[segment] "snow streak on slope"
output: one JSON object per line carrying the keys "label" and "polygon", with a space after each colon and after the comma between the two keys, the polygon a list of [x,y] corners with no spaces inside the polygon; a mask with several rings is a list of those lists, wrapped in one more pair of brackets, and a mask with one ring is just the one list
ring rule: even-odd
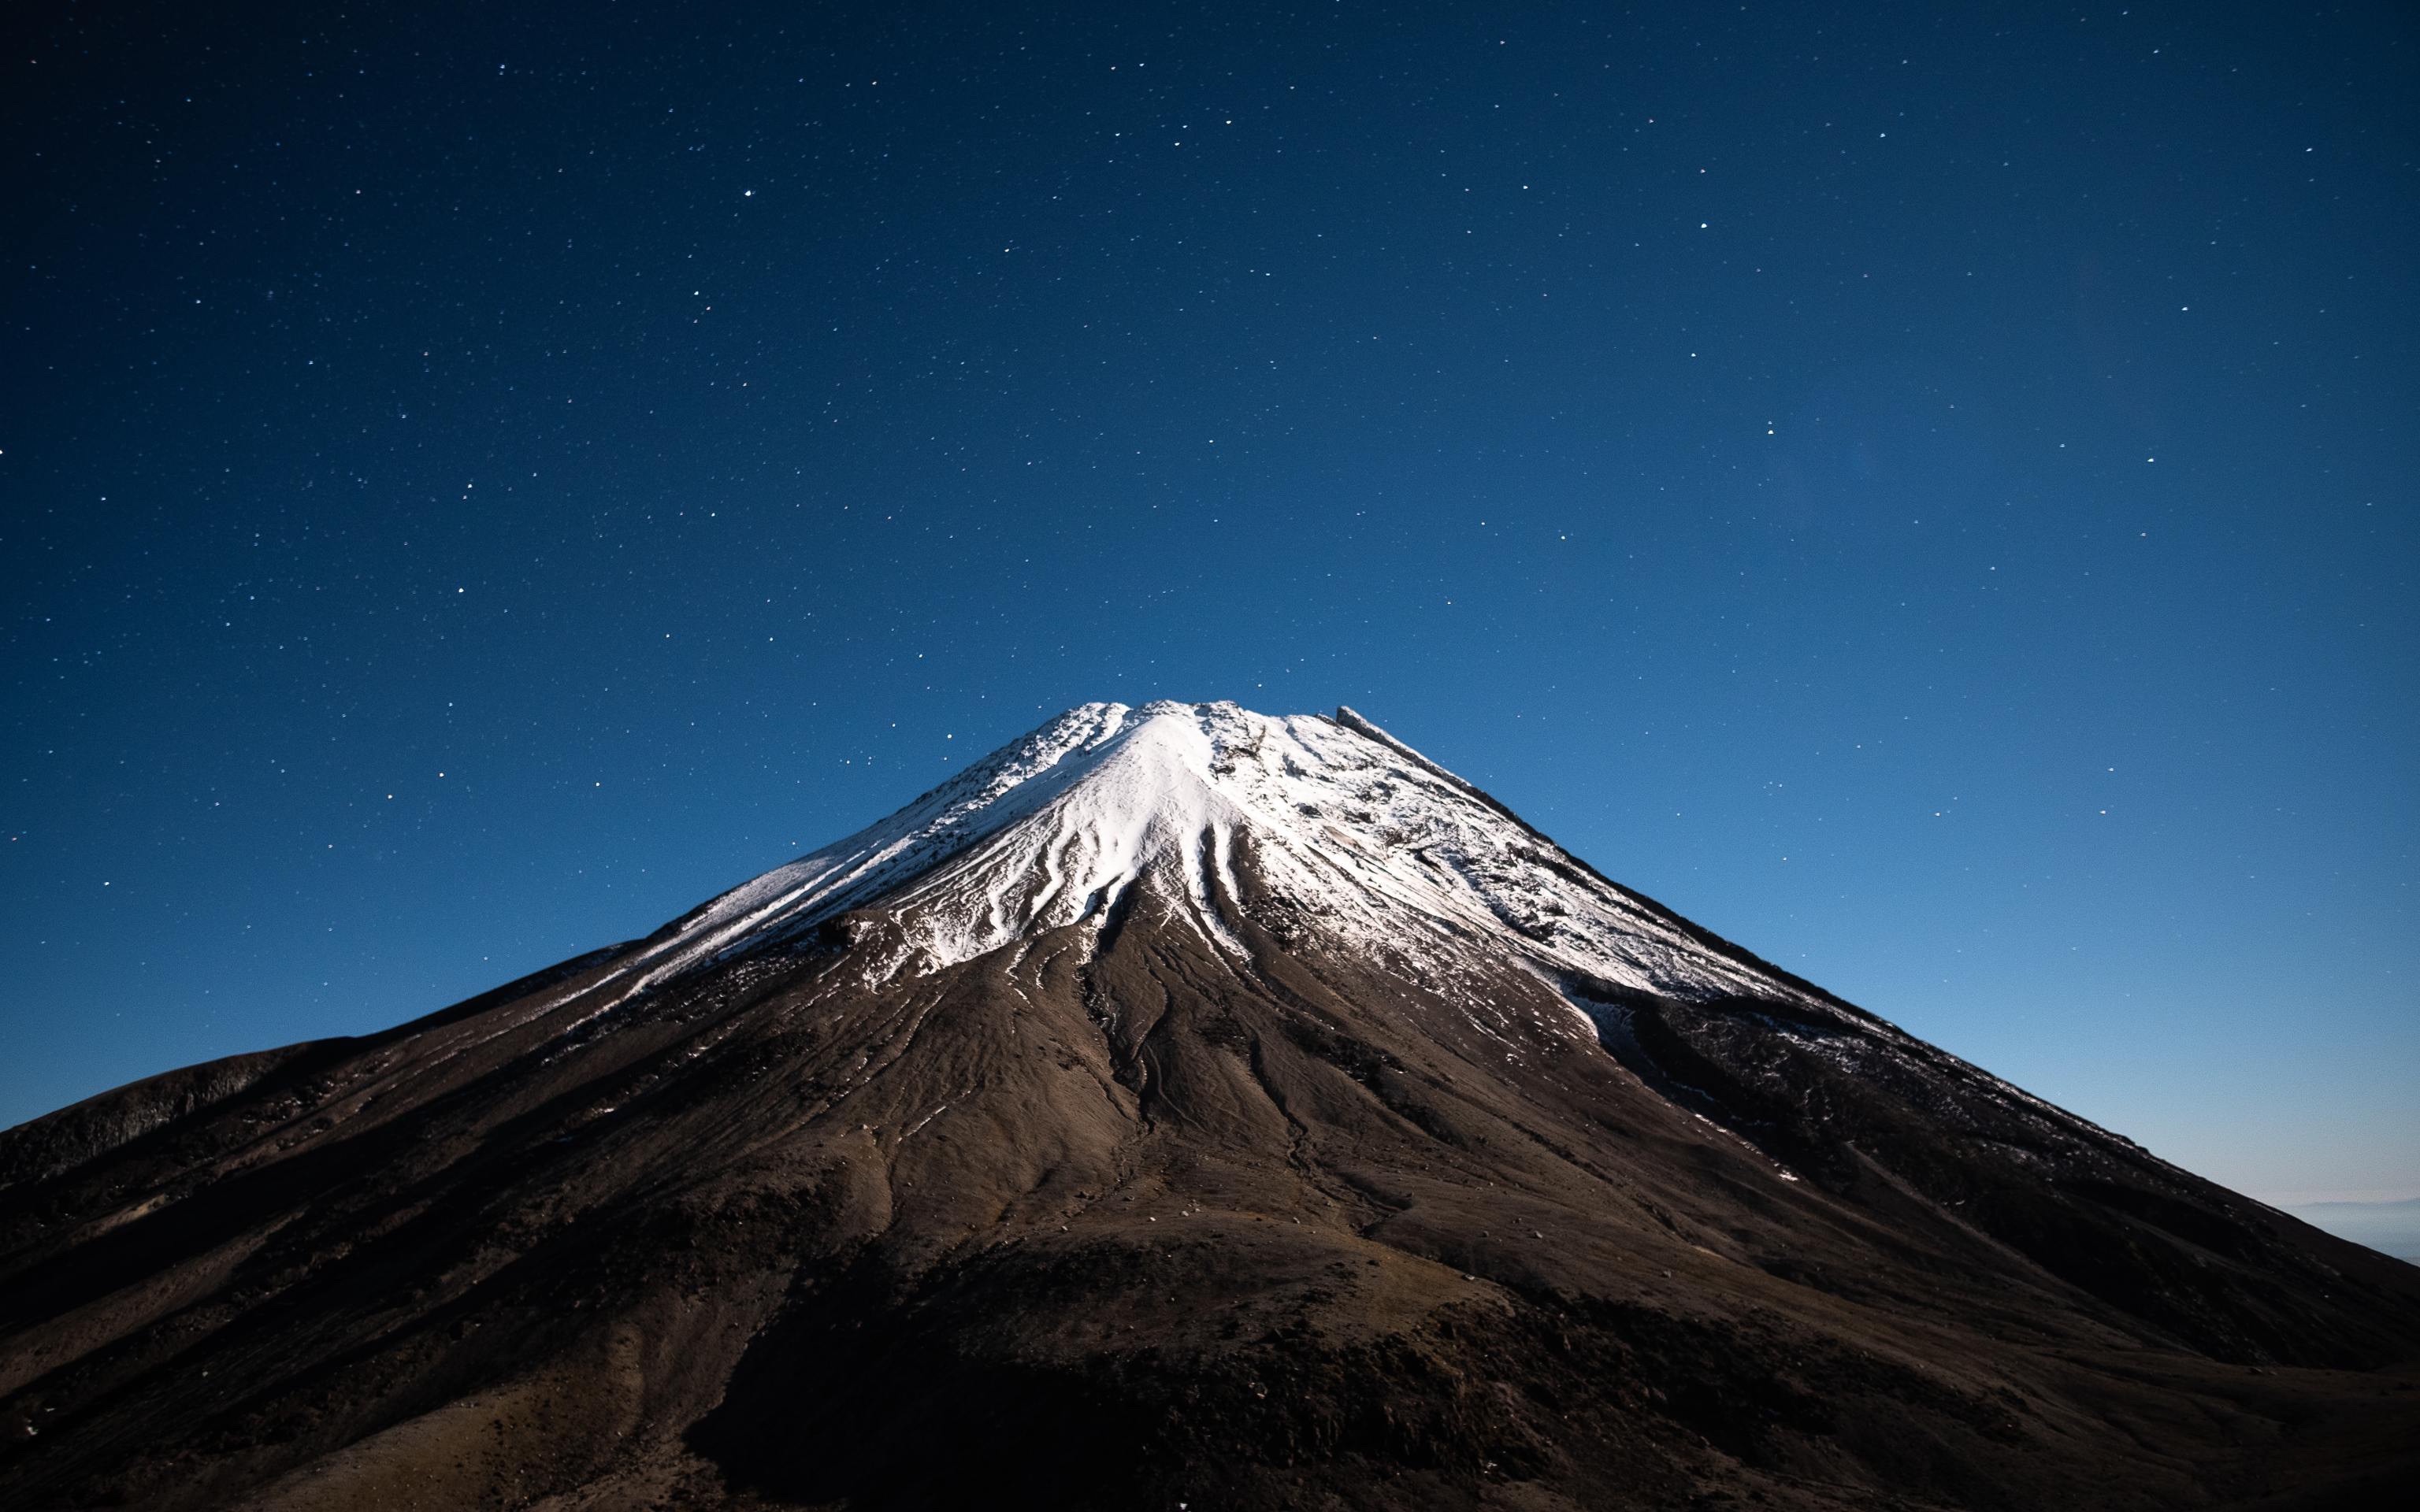
{"label": "snow streak on slope", "polygon": [[1168,908],[1245,966],[1249,956],[1225,916],[1245,893],[1234,875],[1238,845],[1249,845],[1262,878],[1291,913],[1330,941],[1425,975],[1477,957],[1514,957],[1553,979],[1578,976],[1683,999],[1745,994],[1811,1002],[1805,994],[1701,943],[1674,922],[1606,884],[1466,783],[1352,715],[1266,717],[1226,703],[1094,704],[1071,710],[877,825],[718,897],[631,964],[644,984],[703,962],[795,936],[846,910],[876,906],[897,920],[911,952],[898,966],[927,970],[967,960],[1047,929],[1105,919],[1139,886],[1135,904]]}

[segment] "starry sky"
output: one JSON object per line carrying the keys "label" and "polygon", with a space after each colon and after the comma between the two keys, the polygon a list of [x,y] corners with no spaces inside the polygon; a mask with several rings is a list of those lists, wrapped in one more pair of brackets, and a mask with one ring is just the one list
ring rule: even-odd
{"label": "starry sky", "polygon": [[1948,1048],[2222,1181],[2275,1200],[2420,1194],[2420,594],[2414,594],[2420,38],[2407,6],[1254,5],[103,7],[39,0],[13,12],[0,105],[8,212],[0,218],[0,1124],[182,1062],[394,1023],[671,918],[721,888],[862,825],[1072,702],[1227,698],[1272,713],[1354,706],[1493,792],[1606,872]]}

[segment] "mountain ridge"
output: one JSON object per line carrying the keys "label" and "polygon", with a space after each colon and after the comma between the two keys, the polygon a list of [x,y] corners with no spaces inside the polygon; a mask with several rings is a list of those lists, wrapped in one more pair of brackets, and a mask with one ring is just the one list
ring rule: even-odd
{"label": "mountain ridge", "polygon": [[1481,792],[1364,720],[1167,702],[1071,709],[870,826],[722,892],[643,939],[586,954],[396,1029],[168,1072],[0,1134],[0,1496],[25,1506],[923,1506],[1006,1497],[1068,1505],[1660,1506],[1749,1495],[1781,1506],[2219,1505],[2293,1488],[2358,1489],[2412,1466],[2420,1273],[2213,1186],[1767,964],[1603,876]]}

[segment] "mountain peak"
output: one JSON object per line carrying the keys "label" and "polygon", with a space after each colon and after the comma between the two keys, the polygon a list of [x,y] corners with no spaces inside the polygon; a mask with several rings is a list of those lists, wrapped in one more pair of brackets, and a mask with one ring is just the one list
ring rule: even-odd
{"label": "mountain peak", "polygon": [[1259,715],[1233,702],[1087,702],[1058,716],[868,828],[734,888],[687,918],[628,967],[646,981],[808,933],[843,912],[875,909],[899,926],[899,946],[884,970],[923,975],[1063,925],[1101,926],[1142,898],[1240,964],[1249,957],[1229,914],[1248,898],[1347,941],[1449,975],[1506,951],[1546,978],[1573,977],[1684,999],[1745,993],[1814,1001],[1800,990],[1596,874],[1483,793],[1344,706],[1334,717]]}

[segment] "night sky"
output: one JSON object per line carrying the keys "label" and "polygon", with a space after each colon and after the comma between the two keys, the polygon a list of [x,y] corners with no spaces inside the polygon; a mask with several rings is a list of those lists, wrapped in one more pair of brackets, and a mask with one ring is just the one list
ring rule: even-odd
{"label": "night sky", "polygon": [[1497,795],[1607,872],[1932,1040],[2219,1180],[2276,1199],[2420,1194],[2420,625],[2413,480],[2420,443],[2420,78],[2410,7],[1503,6],[889,7],[15,7],[0,90],[0,1124],[186,1061],[394,1023],[665,920],[724,887],[861,825],[1072,702],[1229,698],[1273,714],[1352,705]]}

